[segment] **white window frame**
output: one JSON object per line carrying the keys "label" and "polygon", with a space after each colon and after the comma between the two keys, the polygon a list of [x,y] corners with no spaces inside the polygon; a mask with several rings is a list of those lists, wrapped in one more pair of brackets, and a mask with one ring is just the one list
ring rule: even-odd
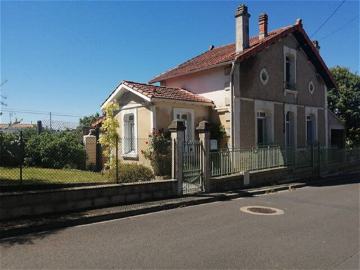
{"label": "white window frame", "polygon": [[[313,82],[314,81],[310,81],[308,85],[308,89],[311,94],[313,94],[315,90],[315,86]],[[311,88],[312,85],[313,90],[309,89]]]}
{"label": "white window frame", "polygon": [[[121,113],[122,129],[121,127],[122,133],[122,157],[135,158],[139,157],[138,156],[138,151],[137,147],[138,145],[137,141],[138,137],[137,131],[138,133],[137,126],[137,109],[135,108],[133,109],[122,110]],[[127,152],[126,149],[126,143],[125,139],[126,129],[129,127],[126,127],[125,116],[132,114],[134,117],[134,150],[130,152]]]}
{"label": "white window frame", "polygon": [[[194,113],[194,109],[188,108],[174,108],[173,113],[173,120],[176,120],[177,114],[185,114],[187,113],[191,115],[190,120],[188,126],[189,127],[190,127],[187,131],[185,129],[185,131],[188,135],[188,140],[194,140],[195,134]],[[185,141],[185,138],[184,139]]]}
{"label": "white window frame", "polygon": [[[267,68],[263,68],[263,70],[262,68],[259,74],[260,80],[263,85],[266,85],[268,83],[269,79],[269,75],[266,69]],[[266,79],[264,80],[262,76],[264,74],[266,75]]]}

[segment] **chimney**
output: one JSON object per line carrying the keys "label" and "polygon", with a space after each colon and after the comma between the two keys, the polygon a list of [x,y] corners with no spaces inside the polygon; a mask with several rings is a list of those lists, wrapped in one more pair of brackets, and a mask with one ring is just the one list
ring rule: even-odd
{"label": "chimney", "polygon": [[312,42],[314,46],[317,50],[319,53],[320,48],[319,43],[317,40],[313,40]]}
{"label": "chimney", "polygon": [[268,15],[265,13],[263,13],[259,15],[259,40],[263,39],[268,36]]}
{"label": "chimney", "polygon": [[237,53],[241,52],[249,47],[249,21],[250,15],[247,10],[247,5],[246,7],[243,3],[242,5],[238,6],[237,11],[235,14],[236,30],[236,53]]}

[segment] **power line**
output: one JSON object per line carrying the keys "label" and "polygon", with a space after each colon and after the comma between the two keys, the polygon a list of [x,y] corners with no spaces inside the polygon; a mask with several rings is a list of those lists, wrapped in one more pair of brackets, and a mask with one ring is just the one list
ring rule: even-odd
{"label": "power line", "polygon": [[314,33],[314,34],[310,36],[310,38],[314,36],[329,20],[337,11],[343,4],[346,0],[343,0],[341,3],[335,10],[325,21]]}
{"label": "power line", "polygon": [[42,111],[24,110],[18,109],[2,108],[1,111],[4,112],[9,112],[22,113],[31,114],[44,115],[48,115],[50,114],[56,116],[70,117],[74,117],[79,118],[84,117],[84,115],[73,115],[64,113],[48,112]]}
{"label": "power line", "polygon": [[351,20],[341,27],[337,29],[329,34],[318,40],[320,41],[326,38],[340,30],[344,28],[359,17],[359,15],[357,16]]}

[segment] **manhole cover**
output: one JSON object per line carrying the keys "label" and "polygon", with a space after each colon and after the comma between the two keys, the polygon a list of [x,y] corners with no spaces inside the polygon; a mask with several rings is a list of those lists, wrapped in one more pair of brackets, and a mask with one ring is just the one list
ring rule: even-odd
{"label": "manhole cover", "polygon": [[260,206],[248,206],[240,208],[241,211],[246,213],[258,215],[280,215],[284,214],[284,211],[279,209],[275,208]]}

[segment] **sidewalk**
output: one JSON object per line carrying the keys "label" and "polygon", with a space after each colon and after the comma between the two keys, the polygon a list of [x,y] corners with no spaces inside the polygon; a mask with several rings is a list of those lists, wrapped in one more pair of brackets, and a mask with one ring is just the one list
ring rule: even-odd
{"label": "sidewalk", "polygon": [[[231,192],[213,193],[203,193],[191,195],[186,195],[181,197],[170,199],[147,202],[135,204],[118,206],[84,211],[65,214],[48,215],[41,217],[23,219],[10,221],[0,222],[0,239],[15,236],[49,230],[57,229],[103,221],[121,218],[161,211],[170,209],[219,201],[228,200],[244,197],[249,197],[257,195],[266,194],[287,190],[293,190],[307,186],[323,185],[327,183],[340,183],[344,175],[338,175],[325,178],[318,181],[310,181],[306,183],[293,183],[249,189],[245,189]],[[360,172],[345,175],[350,179],[354,181],[360,181]]]}

